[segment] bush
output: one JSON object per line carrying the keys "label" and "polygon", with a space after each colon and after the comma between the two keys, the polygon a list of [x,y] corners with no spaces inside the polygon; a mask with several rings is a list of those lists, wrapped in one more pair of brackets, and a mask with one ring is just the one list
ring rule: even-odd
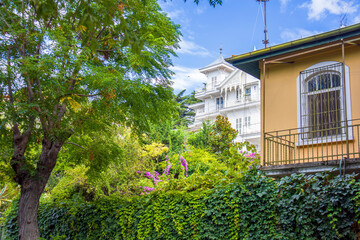
{"label": "bush", "polygon": [[[320,174],[313,176],[295,175],[283,178],[279,181],[268,178],[256,169],[251,169],[241,178],[229,184],[220,184],[213,189],[188,192],[171,191],[163,192],[154,192],[148,195],[127,197],[105,197],[89,203],[68,202],[62,203],[42,203],[39,212],[39,224],[42,237],[46,239],[74,239],[307,239],[356,239],[355,233],[360,229],[355,229],[353,223],[359,220],[356,203],[360,185],[354,180],[354,175],[348,175],[344,177],[335,177],[325,174]],[[4,223],[6,239],[17,239],[16,212],[15,207],[6,212],[6,218]]]}

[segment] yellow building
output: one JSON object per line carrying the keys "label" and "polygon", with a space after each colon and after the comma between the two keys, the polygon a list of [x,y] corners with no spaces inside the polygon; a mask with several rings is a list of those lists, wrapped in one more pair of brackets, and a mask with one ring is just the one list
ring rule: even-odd
{"label": "yellow building", "polygon": [[261,79],[261,141],[262,169],[272,176],[281,176],[297,172],[310,173],[332,170],[351,172],[360,172],[360,143],[359,139],[360,113],[360,23],[351,26],[244,54],[225,59],[238,68],[256,77]]}

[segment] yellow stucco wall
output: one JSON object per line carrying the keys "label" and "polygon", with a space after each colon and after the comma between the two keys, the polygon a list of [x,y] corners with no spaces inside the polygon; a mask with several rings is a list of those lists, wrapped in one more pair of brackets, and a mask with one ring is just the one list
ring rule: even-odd
{"label": "yellow stucco wall", "polygon": [[[265,132],[284,130],[293,128],[297,128],[297,78],[300,72],[315,64],[326,61],[333,61],[342,62],[342,54],[341,45],[332,48],[282,60],[294,63],[275,63],[267,64],[265,69],[265,85],[262,84],[263,91],[262,100],[262,119],[262,140]],[[352,119],[360,119],[360,46],[352,45],[346,45],[345,50],[345,64],[349,67],[350,75],[350,89],[351,103]],[[264,80],[262,65],[260,61],[260,67],[262,75],[260,80]],[[264,149],[264,140],[262,142],[261,149]],[[283,57],[282,55],[275,58]],[[265,59],[268,61],[272,59]]]}

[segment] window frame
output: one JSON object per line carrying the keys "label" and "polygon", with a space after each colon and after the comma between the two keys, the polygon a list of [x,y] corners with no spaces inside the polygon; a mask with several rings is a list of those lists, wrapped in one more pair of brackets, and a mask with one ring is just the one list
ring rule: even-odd
{"label": "window frame", "polygon": [[224,108],[224,98],[222,97],[218,97],[215,99],[216,109],[218,111]]}
{"label": "window frame", "polygon": [[240,101],[241,99],[241,88],[237,87],[235,91],[236,101]]}
{"label": "window frame", "polygon": [[238,131],[238,135],[242,135],[242,118],[240,117],[241,118],[236,118],[236,130]]}
{"label": "window frame", "polygon": [[[300,136],[304,135],[304,128],[309,127],[306,123],[301,124],[301,110],[302,106],[301,95],[301,88],[304,88],[307,83],[310,76],[304,79],[300,79],[301,71],[297,78],[297,117],[298,139],[296,144],[297,146],[319,144],[342,141],[344,140],[345,129],[344,127],[342,133],[335,135],[330,135],[321,137],[309,138],[301,138]],[[349,67],[345,64],[345,86],[341,87],[326,89],[319,90],[320,92],[333,91],[335,89],[340,90],[340,104],[344,104],[344,90],[346,93],[346,102],[348,126],[352,126],[351,100],[350,91],[350,82]],[[304,71],[324,67],[331,65],[342,63],[334,61],[325,61],[313,65],[302,71]],[[349,140],[353,140],[353,135],[350,127],[348,127],[348,136]],[[345,113],[341,113],[341,121],[345,121]],[[342,82],[343,71],[341,68],[340,77],[340,81]],[[319,73],[314,73],[314,77],[319,74],[323,71],[319,71]],[[330,73],[332,70],[329,70]]]}
{"label": "window frame", "polygon": [[244,117],[245,121],[244,122],[244,126],[245,128],[249,128],[251,124],[250,123],[251,119],[250,116],[248,116]]}
{"label": "window frame", "polygon": [[214,88],[215,90],[217,83],[217,76],[214,76],[211,78],[212,82],[211,81],[212,85],[211,84],[213,90]]}

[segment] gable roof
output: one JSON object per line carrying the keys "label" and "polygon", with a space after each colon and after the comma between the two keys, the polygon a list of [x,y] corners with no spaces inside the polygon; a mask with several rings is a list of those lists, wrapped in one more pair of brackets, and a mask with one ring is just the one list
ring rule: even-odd
{"label": "gable roof", "polygon": [[235,70],[222,81],[219,85],[220,88],[224,86],[229,80],[239,72],[241,72],[241,70],[239,69],[237,69]]}
{"label": "gable roof", "polygon": [[239,55],[233,55],[232,57],[225,59],[227,61],[232,64],[236,67],[244,71],[257,78],[260,78],[260,71],[258,61],[268,58],[314,47],[322,45],[343,39],[354,37],[360,35],[360,24],[355,24],[350,26],[319,34],[285,43],[262,49]]}
{"label": "gable roof", "polygon": [[204,72],[214,69],[212,68],[217,68],[223,66],[221,67],[230,68],[229,70],[235,70],[236,68],[227,62],[224,58],[221,53],[220,53],[219,57],[213,62],[208,65],[204,67],[199,69],[200,72]]}

